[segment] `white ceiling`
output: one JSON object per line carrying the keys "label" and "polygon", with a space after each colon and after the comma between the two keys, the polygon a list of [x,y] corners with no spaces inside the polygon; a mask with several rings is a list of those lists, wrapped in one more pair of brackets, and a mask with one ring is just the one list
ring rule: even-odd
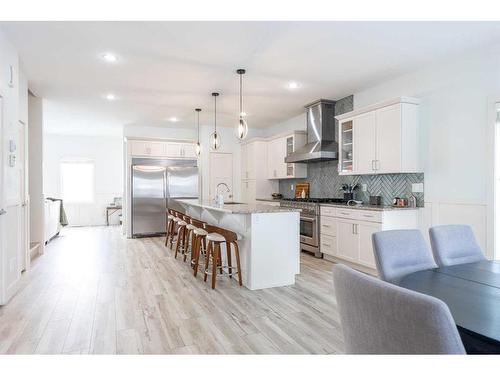
{"label": "white ceiling", "polygon": [[[31,89],[38,95],[47,99],[54,122],[51,130],[76,132],[80,129],[117,129],[126,124],[157,126],[194,126],[194,108],[203,107],[202,123],[213,124],[213,102],[210,92],[220,91],[218,124],[230,127],[238,117],[238,78],[234,71],[238,68],[248,69],[244,79],[245,109],[250,127],[267,127],[299,114],[305,104],[319,98],[337,99],[438,60],[455,56],[500,42],[500,22],[494,22],[193,22],[1,22],[0,26],[19,51],[22,65],[29,78]],[[117,64],[106,64],[98,56],[108,51],[115,53],[121,58]],[[300,82],[302,87],[292,92],[285,87],[290,80]],[[110,102],[102,98],[109,91],[117,95],[118,100]],[[181,121],[174,125],[164,119],[177,116]]]}

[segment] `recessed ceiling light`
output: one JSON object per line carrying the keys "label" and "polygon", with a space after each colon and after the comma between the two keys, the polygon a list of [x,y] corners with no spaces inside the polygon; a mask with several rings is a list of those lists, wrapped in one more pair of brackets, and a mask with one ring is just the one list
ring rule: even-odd
{"label": "recessed ceiling light", "polygon": [[177,122],[180,120],[176,117],[170,117],[168,120],[171,122]]}
{"label": "recessed ceiling light", "polygon": [[294,90],[300,88],[300,84],[297,82],[292,81],[287,84],[287,88],[291,90]]}
{"label": "recessed ceiling light", "polygon": [[115,54],[107,52],[108,53],[105,53],[101,54],[101,58],[106,62],[109,63],[115,63],[118,61],[118,57]]}
{"label": "recessed ceiling light", "polygon": [[107,100],[112,101],[116,100],[117,99],[115,95],[111,93],[107,94],[106,93],[105,97]]}

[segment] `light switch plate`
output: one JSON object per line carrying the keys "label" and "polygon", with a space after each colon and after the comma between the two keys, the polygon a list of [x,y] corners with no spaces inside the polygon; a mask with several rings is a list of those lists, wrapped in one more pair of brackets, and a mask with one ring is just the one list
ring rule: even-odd
{"label": "light switch plate", "polygon": [[10,154],[9,157],[9,166],[11,167],[15,167],[16,163],[16,156],[14,154]]}
{"label": "light switch plate", "polygon": [[9,140],[9,152],[11,152],[11,153],[16,151],[16,144],[14,140]]}
{"label": "light switch plate", "polygon": [[292,183],[290,186],[291,191],[294,191],[294,186]]}
{"label": "light switch plate", "polygon": [[412,192],[417,193],[423,193],[424,191],[424,184],[422,183],[413,183],[412,186]]}
{"label": "light switch plate", "polygon": [[362,184],[362,191],[365,192],[367,191],[367,184]]}

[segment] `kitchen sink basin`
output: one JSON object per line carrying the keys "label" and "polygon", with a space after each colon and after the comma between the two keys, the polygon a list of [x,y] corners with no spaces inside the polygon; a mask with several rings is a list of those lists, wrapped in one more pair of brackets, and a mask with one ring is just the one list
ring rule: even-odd
{"label": "kitchen sink basin", "polygon": [[245,203],[235,202],[225,202],[224,205],[238,205],[243,204]]}

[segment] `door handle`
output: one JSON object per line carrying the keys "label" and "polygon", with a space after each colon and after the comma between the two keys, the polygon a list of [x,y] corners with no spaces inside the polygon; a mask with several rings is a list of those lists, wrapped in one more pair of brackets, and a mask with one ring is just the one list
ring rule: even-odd
{"label": "door handle", "polygon": [[3,215],[7,213],[4,209],[0,209],[0,215]]}

